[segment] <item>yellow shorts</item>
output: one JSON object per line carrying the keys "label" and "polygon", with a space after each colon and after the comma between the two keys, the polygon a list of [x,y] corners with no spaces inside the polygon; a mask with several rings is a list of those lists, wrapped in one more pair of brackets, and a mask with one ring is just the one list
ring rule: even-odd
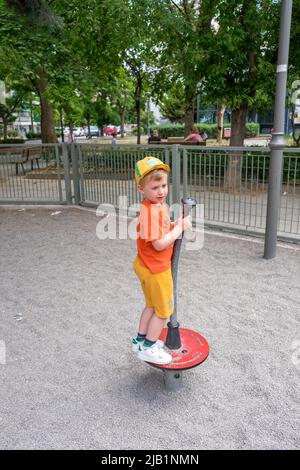
{"label": "yellow shorts", "polygon": [[174,306],[173,297],[173,280],[171,270],[171,268],[163,272],[157,273],[152,273],[148,268],[143,265],[138,256],[137,256],[134,262],[134,270],[140,281],[144,294],[147,307],[155,308],[155,314],[161,318],[167,318],[172,315]]}

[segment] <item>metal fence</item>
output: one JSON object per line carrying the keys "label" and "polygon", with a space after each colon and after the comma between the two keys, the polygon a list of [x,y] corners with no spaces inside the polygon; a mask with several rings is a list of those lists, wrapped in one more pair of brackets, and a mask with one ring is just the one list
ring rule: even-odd
{"label": "metal fence", "polygon": [[28,146],[20,145],[0,145],[0,203],[4,204],[15,203],[66,203],[66,190],[65,179],[69,177],[68,164],[67,160],[64,162],[62,146],[58,145],[48,145],[41,145]]}
{"label": "metal fence", "polygon": [[[217,148],[193,149],[183,149],[183,164],[183,193],[191,195],[204,203],[205,220],[213,224],[233,225],[246,230],[264,231],[266,221],[268,184],[270,153],[269,149],[237,148]],[[284,153],[280,216],[278,230],[283,233],[300,234],[300,151],[286,149]]]}
{"label": "metal fence", "polygon": [[[136,204],[141,200],[134,181],[134,166],[136,161],[147,155],[157,156],[171,166],[169,204],[185,195],[190,195],[204,205],[204,215],[206,224],[263,233],[265,229],[267,206],[267,199],[270,152],[268,148],[243,147],[239,148],[226,147],[130,145],[120,145],[114,146],[101,144],[84,143],[80,144],[44,145],[31,147],[17,146],[0,146],[0,203],[64,203],[97,206],[101,203],[108,203],[118,206],[120,196],[127,196],[128,205]],[[283,166],[279,233],[295,239],[300,236],[300,149],[285,149]]]}
{"label": "metal fence", "polygon": [[[119,201],[119,197],[126,195],[130,206],[140,200],[134,179],[134,168],[136,161],[143,158],[147,155],[155,156],[170,165],[170,148],[157,148],[146,146],[137,146],[125,145],[112,147],[110,146],[104,146],[83,144],[77,146],[78,150],[79,175],[80,183],[80,199],[83,204],[89,204],[109,203],[117,206]],[[172,179],[170,183],[172,186]]]}

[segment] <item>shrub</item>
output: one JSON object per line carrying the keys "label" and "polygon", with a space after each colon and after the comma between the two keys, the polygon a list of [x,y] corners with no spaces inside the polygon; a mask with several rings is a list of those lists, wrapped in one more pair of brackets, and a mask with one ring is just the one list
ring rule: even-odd
{"label": "shrub", "polygon": [[[41,139],[41,132],[35,132],[29,131],[26,133],[26,137],[29,139]],[[56,129],[55,131],[56,137],[60,137],[61,136],[61,132],[60,131]]]}
{"label": "shrub", "polygon": [[[184,137],[184,124],[165,124],[163,125],[154,127],[158,130],[160,137],[164,139],[172,136],[177,137]],[[217,124],[211,124],[201,123],[203,124],[198,124],[194,125],[200,130],[198,131],[203,131],[207,134],[209,139],[217,139]],[[246,123],[246,138],[254,137],[258,135],[259,131],[259,123]],[[224,124],[224,127],[229,128],[232,126],[229,124]]]}
{"label": "shrub", "polygon": [[8,138],[6,139],[0,139],[0,144],[22,144],[26,141],[24,139],[20,138]]}
{"label": "shrub", "polygon": [[29,139],[40,139],[41,137],[41,133],[31,132],[33,131],[29,131],[26,133],[26,137]]}
{"label": "shrub", "polygon": [[[132,135],[137,135],[137,128],[133,128],[131,132]],[[143,135],[145,131],[145,130],[142,125],[140,128],[140,132],[142,136]]]}

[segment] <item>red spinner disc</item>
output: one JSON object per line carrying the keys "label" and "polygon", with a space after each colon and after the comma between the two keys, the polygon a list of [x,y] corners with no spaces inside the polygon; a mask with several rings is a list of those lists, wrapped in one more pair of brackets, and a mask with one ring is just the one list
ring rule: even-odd
{"label": "red spinner disc", "polygon": [[[181,343],[181,348],[176,350],[166,349],[172,356],[172,363],[165,365],[156,364],[148,362],[151,366],[162,369],[175,370],[186,370],[200,365],[207,357],[209,353],[209,345],[205,338],[196,331],[184,328],[179,328]],[[164,328],[159,338],[161,340],[165,342],[166,340],[168,329]]]}

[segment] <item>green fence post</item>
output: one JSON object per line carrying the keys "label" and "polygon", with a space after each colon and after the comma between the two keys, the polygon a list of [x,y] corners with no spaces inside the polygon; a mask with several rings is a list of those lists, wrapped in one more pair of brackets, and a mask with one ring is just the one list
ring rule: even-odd
{"label": "green fence post", "polygon": [[177,145],[172,145],[172,204],[176,203],[180,204],[180,159],[179,146]]}
{"label": "green fence post", "polygon": [[71,187],[70,172],[68,154],[68,146],[67,142],[62,144],[63,156],[64,172],[65,182],[66,202],[71,205],[72,203],[72,194]]}
{"label": "green fence post", "polygon": [[188,161],[187,150],[185,147],[183,150],[183,197],[187,197],[188,195]]}
{"label": "green fence post", "polygon": [[59,201],[61,204],[65,201],[63,201],[62,188],[61,176],[60,169],[60,157],[59,146],[57,143],[55,146],[55,155],[57,171],[57,177],[59,196]]}
{"label": "green fence post", "polygon": [[[179,146],[175,144],[176,145],[172,145],[172,204],[180,204],[180,155]],[[177,218],[180,214],[174,214]]]}
{"label": "green fence post", "polygon": [[74,191],[74,195],[75,205],[79,205],[81,200],[80,193],[79,177],[78,164],[78,148],[76,144],[72,143],[71,146],[72,169],[73,185]]}

